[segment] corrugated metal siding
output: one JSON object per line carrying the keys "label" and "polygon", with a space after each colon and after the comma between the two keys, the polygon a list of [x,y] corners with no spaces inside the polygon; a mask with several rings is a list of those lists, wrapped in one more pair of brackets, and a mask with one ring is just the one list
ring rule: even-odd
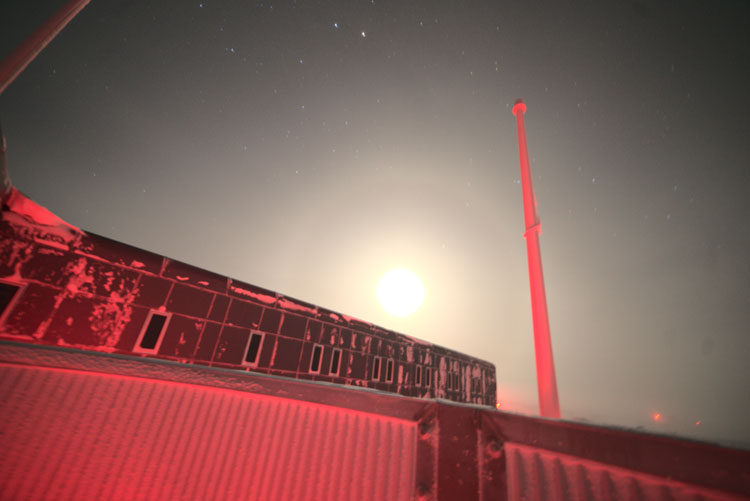
{"label": "corrugated metal siding", "polygon": [[322,405],[231,390],[105,374],[0,364],[0,499],[105,499],[109,498],[194,499],[408,499],[413,497],[416,456],[416,426],[413,422]]}
{"label": "corrugated metal siding", "polygon": [[669,480],[663,477],[659,477],[529,446],[508,442],[504,446],[507,464],[508,501],[561,500],[640,500],[647,501],[656,500],[693,501],[716,500],[737,500],[745,498]]}

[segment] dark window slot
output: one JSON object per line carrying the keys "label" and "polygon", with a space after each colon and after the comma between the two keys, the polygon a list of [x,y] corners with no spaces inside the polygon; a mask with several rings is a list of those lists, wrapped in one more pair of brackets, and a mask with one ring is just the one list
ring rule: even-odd
{"label": "dark window slot", "polygon": [[393,380],[393,360],[389,359],[387,362],[386,377],[386,381],[388,382],[392,382]]}
{"label": "dark window slot", "polygon": [[258,357],[262,343],[263,335],[258,333],[252,333],[248,345],[247,352],[245,358],[245,362],[248,364],[254,365],[257,363]]}
{"label": "dark window slot", "polygon": [[422,367],[417,365],[416,370],[415,383],[417,386],[421,386],[422,372]]}
{"label": "dark window slot", "polygon": [[379,380],[380,378],[380,357],[375,357],[374,360],[373,364],[372,377],[373,380]]}
{"label": "dark window slot", "polygon": [[432,375],[431,367],[428,367],[426,370],[426,379],[425,381],[427,387],[431,386],[431,373]]}
{"label": "dark window slot", "polygon": [[154,350],[162,334],[167,319],[167,315],[156,313],[152,313],[147,326],[143,335],[139,347],[145,350]]}
{"label": "dark window slot", "polygon": [[312,358],[310,368],[310,373],[320,373],[320,366],[322,351],[322,345],[314,345],[313,350]]}
{"label": "dark window slot", "polygon": [[12,302],[20,288],[20,286],[15,285],[3,282],[0,282],[0,319],[2,319],[3,315]]}
{"label": "dark window slot", "polygon": [[338,375],[339,371],[340,363],[341,349],[334,349],[332,354],[331,365],[329,373],[331,375]]}

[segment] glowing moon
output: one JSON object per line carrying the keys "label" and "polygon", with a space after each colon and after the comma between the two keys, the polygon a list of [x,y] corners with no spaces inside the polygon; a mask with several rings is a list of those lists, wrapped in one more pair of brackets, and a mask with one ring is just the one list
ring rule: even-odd
{"label": "glowing moon", "polygon": [[416,312],[423,303],[425,294],[424,287],[418,276],[409,270],[404,268],[399,268],[388,271],[380,280],[376,289],[376,295],[378,300],[384,309],[390,314],[396,317],[406,317]]}

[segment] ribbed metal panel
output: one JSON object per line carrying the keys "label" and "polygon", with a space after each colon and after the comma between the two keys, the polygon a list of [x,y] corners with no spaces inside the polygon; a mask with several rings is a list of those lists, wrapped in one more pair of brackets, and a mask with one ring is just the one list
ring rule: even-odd
{"label": "ribbed metal panel", "polygon": [[624,500],[643,501],[661,500],[668,501],[738,500],[743,498],[670,480],[666,478],[646,474],[529,446],[508,442],[504,445],[507,461],[508,501],[563,500]]}
{"label": "ribbed metal panel", "polygon": [[414,422],[300,401],[203,386],[78,371],[0,364],[0,499],[239,499],[285,500],[302,499],[410,499],[414,494],[416,427]]}

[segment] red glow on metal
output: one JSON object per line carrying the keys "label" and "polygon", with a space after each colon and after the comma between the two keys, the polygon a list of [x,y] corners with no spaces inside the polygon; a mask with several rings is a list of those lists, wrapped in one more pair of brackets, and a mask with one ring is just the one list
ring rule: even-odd
{"label": "red glow on metal", "polygon": [[750,494],[750,452],[691,441],[495,411],[471,405],[463,405],[241,372],[169,363],[149,358],[120,357],[74,349],[0,341],[0,491],[3,499],[331,499],[528,500],[567,499],[747,499]]}
{"label": "red glow on metal", "polygon": [[515,104],[512,110],[517,122],[522,187],[525,225],[526,229],[524,236],[527,243],[527,247],[532,313],[540,413],[543,417],[560,418],[560,412],[547,308],[539,240],[541,229],[533,188],[523,116],[527,107],[520,98]]}
{"label": "red glow on metal", "polygon": [[4,90],[12,82],[80,11],[88,4],[90,0],[70,0],[32,34],[19,46],[0,63],[0,95]]}
{"label": "red glow on metal", "polygon": [[[360,499],[408,499],[413,489],[413,466],[417,460],[417,430],[412,421],[311,402],[269,396],[223,388],[79,370],[21,366],[0,362],[0,388],[6,396],[14,383],[21,384],[27,393],[13,393],[12,404],[0,402],[4,422],[0,423],[0,491],[3,499],[338,499],[342,492],[358,493]],[[36,445],[44,454],[34,453]]]}

